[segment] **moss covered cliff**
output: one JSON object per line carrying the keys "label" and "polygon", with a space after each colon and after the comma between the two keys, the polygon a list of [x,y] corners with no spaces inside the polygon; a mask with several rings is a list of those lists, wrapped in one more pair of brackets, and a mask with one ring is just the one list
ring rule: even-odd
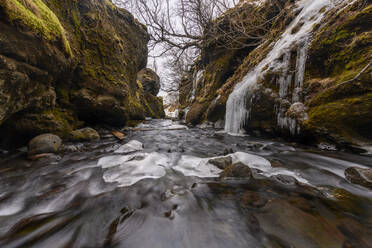
{"label": "moss covered cliff", "polygon": [[126,10],[115,7],[110,1],[92,0],[81,1],[67,0],[5,0],[0,2],[0,133],[4,136],[28,138],[39,133],[48,131],[63,135],[84,123],[121,126],[131,119],[143,119],[147,116],[160,117],[164,115],[161,100],[156,97],[149,97],[137,83],[137,73],[147,65],[147,44],[149,37],[145,27],[141,24]]}

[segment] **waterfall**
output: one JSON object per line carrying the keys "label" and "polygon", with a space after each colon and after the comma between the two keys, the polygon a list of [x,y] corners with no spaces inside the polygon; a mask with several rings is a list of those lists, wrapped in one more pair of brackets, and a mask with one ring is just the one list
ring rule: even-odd
{"label": "waterfall", "polygon": [[[294,88],[293,95],[289,98],[294,102],[300,101],[300,95],[304,79],[304,74],[308,47],[310,42],[311,32],[315,24],[319,23],[322,19],[327,11],[326,10],[347,1],[324,0],[299,0],[295,11],[300,11],[297,16],[287,28],[276,43],[272,44],[272,49],[262,61],[257,66],[247,73],[245,77],[235,87],[229,97],[226,105],[225,128],[226,132],[235,134],[243,132],[243,128],[250,115],[253,99],[255,92],[258,88],[257,82],[269,71],[281,73],[278,81],[279,87],[279,96],[281,99],[288,98],[288,91],[294,78]],[[285,116],[284,108],[280,105],[278,109],[278,126],[289,128],[292,134],[296,132],[296,121]],[[295,76],[289,69],[291,52],[293,47],[297,47],[296,70]],[[292,31],[297,29],[297,33]]]}
{"label": "waterfall", "polygon": [[203,78],[204,70],[200,70],[195,73],[194,72],[193,79],[193,86],[191,95],[189,101],[190,103],[195,99],[196,93],[197,88],[200,80]]}

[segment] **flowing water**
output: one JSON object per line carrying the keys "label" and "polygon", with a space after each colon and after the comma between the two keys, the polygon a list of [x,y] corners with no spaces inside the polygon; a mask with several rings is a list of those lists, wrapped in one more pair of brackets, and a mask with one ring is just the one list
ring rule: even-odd
{"label": "flowing water", "polygon": [[[337,152],[328,152],[272,140],[232,136],[215,129],[188,128],[170,120],[154,120],[141,125],[138,131],[128,131],[126,139],[120,143],[109,135],[103,135],[101,140],[82,144],[67,144],[63,153],[35,161],[27,160],[24,151],[1,154],[0,172],[0,248],[19,247],[56,248],[63,247],[184,248],[271,247],[323,247],[327,248],[356,247],[372,247],[372,192],[365,188],[351,184],[344,178],[344,169],[351,166],[372,167],[371,157]],[[219,178],[220,169],[208,163],[209,158],[221,156],[229,152],[234,163],[240,161],[252,168],[254,179]]]}

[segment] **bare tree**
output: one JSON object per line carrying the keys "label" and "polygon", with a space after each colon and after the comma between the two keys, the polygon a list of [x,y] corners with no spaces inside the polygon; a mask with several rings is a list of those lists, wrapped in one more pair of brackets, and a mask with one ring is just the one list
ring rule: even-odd
{"label": "bare tree", "polygon": [[[147,26],[151,37],[149,45],[151,58],[167,57],[169,66],[173,68],[174,72],[173,75],[182,75],[186,71],[190,70],[190,66],[193,62],[200,54],[202,50],[208,47],[222,47],[226,49],[242,49],[248,47],[254,47],[260,44],[264,35],[276,16],[269,17],[265,15],[264,7],[261,6],[263,1],[243,0],[237,3],[238,0],[113,0],[114,3],[130,10]],[[280,10],[282,0],[271,0],[269,4],[276,5]],[[177,90],[177,87],[168,87],[170,91]],[[174,81],[179,81],[176,77]],[[230,8],[236,6],[236,8]]]}

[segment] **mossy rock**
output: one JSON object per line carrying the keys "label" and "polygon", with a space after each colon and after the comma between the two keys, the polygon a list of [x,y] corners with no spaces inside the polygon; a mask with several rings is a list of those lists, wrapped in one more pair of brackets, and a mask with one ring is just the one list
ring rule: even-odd
{"label": "mossy rock", "polygon": [[65,31],[60,22],[58,18],[48,7],[42,0],[3,0],[0,4],[6,14],[9,21],[13,23],[19,22],[34,32],[40,35],[47,40],[56,41],[60,41],[63,43],[65,51],[72,57],[72,52],[68,41],[66,37]]}
{"label": "mossy rock", "polygon": [[364,95],[355,97],[350,97],[313,107],[309,109],[308,115],[309,119],[304,124],[305,129],[310,131],[316,133],[318,129],[326,129],[328,133],[336,134],[340,135],[350,141],[361,139],[361,140],[368,139],[372,139],[372,135],[369,128],[372,126],[372,92]]}
{"label": "mossy rock", "polygon": [[70,133],[70,140],[75,141],[84,141],[99,140],[100,138],[100,136],[97,131],[92,128],[88,127],[80,129],[76,130],[75,130]]}
{"label": "mossy rock", "polygon": [[226,167],[222,172],[220,176],[222,177],[220,178],[241,178],[248,179],[252,178],[252,172],[250,168],[246,165],[240,162],[233,164]]}
{"label": "mossy rock", "polygon": [[208,107],[208,103],[205,103],[201,104],[201,103],[195,102],[191,107],[186,116],[186,122],[192,124],[192,125],[196,125],[200,123],[205,118],[204,116]]}

